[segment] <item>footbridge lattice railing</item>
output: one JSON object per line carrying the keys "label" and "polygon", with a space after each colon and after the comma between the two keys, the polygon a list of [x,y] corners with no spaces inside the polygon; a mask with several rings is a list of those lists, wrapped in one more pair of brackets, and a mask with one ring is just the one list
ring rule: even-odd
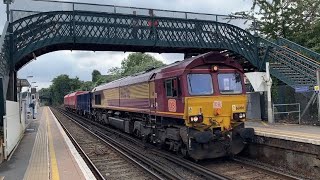
{"label": "footbridge lattice railing", "polygon": [[11,19],[4,41],[3,49],[0,55],[1,66],[4,70],[1,76],[7,75],[9,70],[18,70],[36,56],[58,50],[90,50],[131,51],[154,52],[201,53],[213,50],[226,50],[233,54],[237,54],[243,57],[259,70],[264,69],[265,62],[270,61],[271,72],[274,76],[293,87],[305,86],[312,87],[315,83],[315,70],[320,68],[318,62],[304,56],[291,46],[284,46],[253,35],[244,29],[243,25],[244,19],[239,19],[239,17],[197,13],[126,7],[110,6],[91,4],[62,2],[62,6],[50,6],[52,11],[42,12],[40,8],[36,11],[18,10],[11,10]]}

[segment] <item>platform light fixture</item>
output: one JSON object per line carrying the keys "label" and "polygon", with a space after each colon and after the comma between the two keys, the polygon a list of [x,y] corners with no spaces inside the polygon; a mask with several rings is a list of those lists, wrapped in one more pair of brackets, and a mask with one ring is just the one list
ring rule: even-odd
{"label": "platform light fixture", "polygon": [[3,0],[4,5],[5,4],[9,4],[14,3],[15,0]]}

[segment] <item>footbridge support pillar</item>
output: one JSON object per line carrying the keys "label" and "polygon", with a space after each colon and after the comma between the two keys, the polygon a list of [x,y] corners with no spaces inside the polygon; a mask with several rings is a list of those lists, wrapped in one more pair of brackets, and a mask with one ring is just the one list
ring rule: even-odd
{"label": "footbridge support pillar", "polygon": [[7,91],[7,100],[12,101],[17,101],[17,72],[13,70],[11,70],[9,74],[9,79]]}

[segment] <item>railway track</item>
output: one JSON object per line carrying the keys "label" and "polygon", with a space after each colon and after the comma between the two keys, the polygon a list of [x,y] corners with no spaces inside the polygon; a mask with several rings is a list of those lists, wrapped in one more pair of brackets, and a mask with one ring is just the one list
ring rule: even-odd
{"label": "railway track", "polygon": [[254,180],[259,179],[268,180],[301,179],[303,178],[301,178],[287,174],[283,172],[270,169],[261,165],[258,165],[249,161],[245,159],[233,158],[228,159],[224,158],[221,159],[206,161],[199,163],[203,166],[215,172],[220,173],[231,179],[244,180]]}
{"label": "railway track", "polygon": [[[108,133],[104,132],[93,126],[88,126],[74,116],[57,109],[51,109],[59,121],[69,132],[80,145],[79,141],[87,145],[81,146],[98,171],[103,175],[105,179],[171,179],[222,179],[220,180],[229,179],[209,171],[205,174],[205,170],[195,173],[193,169],[191,172],[192,167],[185,168],[174,162],[169,161],[154,154],[150,153],[142,147],[135,147],[127,143],[119,142],[117,138],[109,136]],[[110,170],[108,167],[110,167],[109,162],[111,160],[106,157],[102,158],[106,153],[106,144],[105,143],[113,145],[116,149],[123,151],[122,156],[131,157],[134,162],[130,166],[138,166],[134,163],[137,163],[145,168],[139,167],[137,171],[130,169],[125,169],[126,165],[124,167],[111,165],[111,168],[115,168]],[[143,168],[143,172],[147,171],[151,175],[143,176],[146,173],[141,173]],[[123,176],[127,171],[131,175]],[[92,137],[96,137],[98,140],[92,140]],[[114,174],[109,173],[114,171]]]}
{"label": "railway track", "polygon": [[59,114],[55,109],[51,109],[64,129],[68,135],[72,140],[78,150],[80,150],[82,155],[87,163],[93,171],[97,179],[130,179],[131,177],[135,177],[135,179],[163,179],[163,178],[151,170],[135,160],[129,156],[122,150],[95,135],[91,133],[89,129],[80,125],[81,124],[76,125],[71,121],[65,115]]}
{"label": "railway track", "polygon": [[[207,179],[241,179],[245,180],[256,179],[266,179],[270,180],[283,179],[302,179],[280,171],[275,171],[261,165],[257,165],[251,162],[249,162],[243,159],[234,158],[232,159],[222,159],[216,160],[204,161],[197,163],[192,162],[186,159],[178,157],[177,155],[159,150],[150,145],[149,144],[148,152],[138,153],[147,155],[146,154],[150,153],[154,155],[153,157],[159,157],[163,158],[162,160],[154,159],[156,161],[160,162],[164,159],[195,173],[201,175],[196,179],[200,178]],[[113,137],[113,141],[123,141],[123,139],[141,147],[146,146],[141,141],[117,130],[104,126],[99,123],[89,120],[85,118],[72,113],[73,114],[68,113],[69,118],[77,119],[78,123],[90,122],[91,127],[97,127],[102,131],[96,131],[96,133],[105,138],[109,137]],[[179,171],[185,172],[187,170],[181,170],[181,167]],[[180,175],[180,178],[184,179],[186,178]],[[176,172],[177,175],[182,173]],[[189,179],[195,179],[190,177]]]}

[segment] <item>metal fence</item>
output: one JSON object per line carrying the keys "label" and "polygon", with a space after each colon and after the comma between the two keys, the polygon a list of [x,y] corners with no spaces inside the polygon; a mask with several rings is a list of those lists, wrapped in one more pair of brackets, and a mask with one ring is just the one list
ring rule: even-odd
{"label": "metal fence", "polygon": [[276,121],[280,122],[282,121],[288,123],[296,122],[296,120],[298,120],[298,124],[301,124],[301,112],[300,103],[293,103],[291,104],[273,104],[273,116],[275,120]]}

